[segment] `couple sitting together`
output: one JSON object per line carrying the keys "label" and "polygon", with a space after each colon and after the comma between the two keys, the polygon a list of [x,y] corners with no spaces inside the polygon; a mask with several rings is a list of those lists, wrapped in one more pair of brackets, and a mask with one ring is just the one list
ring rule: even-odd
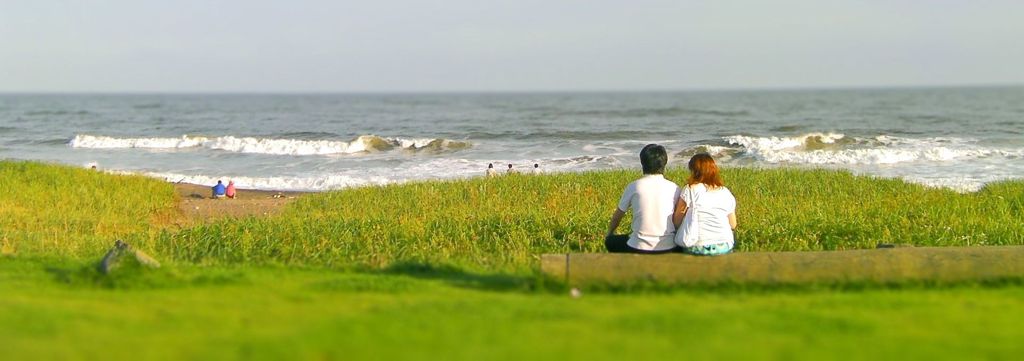
{"label": "couple sitting together", "polygon": [[[735,213],[736,199],[724,185],[713,157],[705,153],[694,155],[688,163],[690,174],[683,189],[663,176],[668,157],[665,148],[656,144],[650,144],[641,149],[640,156],[644,176],[627,186],[611,219],[604,246],[610,252],[647,253],[663,253],[677,251],[698,255],[716,255],[728,253],[734,246],[733,230],[737,225]],[[615,231],[628,208],[634,210],[631,235],[616,235]]]}

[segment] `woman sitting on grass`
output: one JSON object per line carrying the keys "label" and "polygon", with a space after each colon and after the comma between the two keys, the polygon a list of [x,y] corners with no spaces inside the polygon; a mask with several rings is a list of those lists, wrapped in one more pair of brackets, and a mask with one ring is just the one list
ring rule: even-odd
{"label": "woman sitting on grass", "polygon": [[704,152],[692,157],[688,164],[690,176],[680,194],[673,217],[673,221],[677,228],[674,241],[684,252],[697,255],[718,255],[730,252],[734,245],[733,229],[737,226],[735,211],[736,201],[719,176],[719,170],[712,157]]}

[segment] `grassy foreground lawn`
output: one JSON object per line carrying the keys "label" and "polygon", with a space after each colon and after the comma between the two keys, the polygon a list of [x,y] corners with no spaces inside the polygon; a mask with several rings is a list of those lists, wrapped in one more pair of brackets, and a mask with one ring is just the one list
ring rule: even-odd
{"label": "grassy foreground lawn", "polygon": [[508,359],[742,359],[1013,359],[1023,352],[1024,286],[986,288],[965,286],[939,289],[872,289],[856,291],[803,290],[717,291],[684,290],[652,293],[587,293],[575,299],[562,292],[535,292],[491,288],[486,284],[445,277],[266,268],[177,268],[176,274],[125,280],[114,289],[98,286],[86,276],[64,275],[39,262],[0,261],[0,351],[8,359],[424,359]]}
{"label": "grassy foreground lawn", "polygon": [[[167,228],[175,216],[173,192],[167,184],[140,177],[113,176],[80,169],[21,162],[0,162],[0,219],[0,359],[627,359],[646,358],[841,359],[914,358],[957,359],[1012,359],[1024,352],[1024,285],[977,286],[835,289],[686,289],[618,291],[585,290],[579,299],[537,277],[536,255],[547,252],[600,251],[599,239],[619,192],[636,173],[622,171],[425,183],[347,190],[303,197],[280,216],[227,221],[181,230]],[[1024,244],[1024,182],[1005,182],[968,195],[831,171],[728,169],[725,179],[740,201],[739,251],[868,248],[881,241],[922,245]],[[127,240],[165,262],[161,270],[123,270],[107,277],[92,268],[115,237]],[[685,174],[675,170],[668,177],[679,181]]]}

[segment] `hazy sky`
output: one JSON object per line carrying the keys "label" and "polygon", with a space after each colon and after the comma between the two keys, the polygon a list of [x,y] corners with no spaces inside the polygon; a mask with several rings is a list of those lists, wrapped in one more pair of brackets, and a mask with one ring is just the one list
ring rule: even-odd
{"label": "hazy sky", "polygon": [[128,92],[132,91],[271,92],[622,90],[1002,84],[1024,84],[1024,1],[879,0],[845,1],[811,0],[595,1],[524,0],[364,1],[244,1],[186,0],[160,1],[129,0],[91,1],[0,0],[0,91]]}

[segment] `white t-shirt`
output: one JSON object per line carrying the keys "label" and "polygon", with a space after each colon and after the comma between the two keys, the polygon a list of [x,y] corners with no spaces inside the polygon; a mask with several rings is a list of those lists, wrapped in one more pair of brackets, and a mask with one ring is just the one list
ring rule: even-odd
{"label": "white t-shirt", "polygon": [[728,215],[735,212],[736,200],[729,190],[723,186],[709,192],[704,184],[697,184],[690,187],[682,187],[680,199],[686,203],[689,208],[694,206],[691,196],[696,199],[696,208],[698,223],[698,240],[697,245],[711,244],[725,242],[734,243],[733,232],[728,220]]}
{"label": "white t-shirt", "polygon": [[680,188],[673,182],[666,179],[661,174],[653,174],[644,176],[628,185],[619,201],[618,210],[626,212],[629,207],[633,208],[632,232],[627,244],[635,249],[660,251],[674,248],[675,227],[672,218],[674,212],[676,201],[680,196]]}

